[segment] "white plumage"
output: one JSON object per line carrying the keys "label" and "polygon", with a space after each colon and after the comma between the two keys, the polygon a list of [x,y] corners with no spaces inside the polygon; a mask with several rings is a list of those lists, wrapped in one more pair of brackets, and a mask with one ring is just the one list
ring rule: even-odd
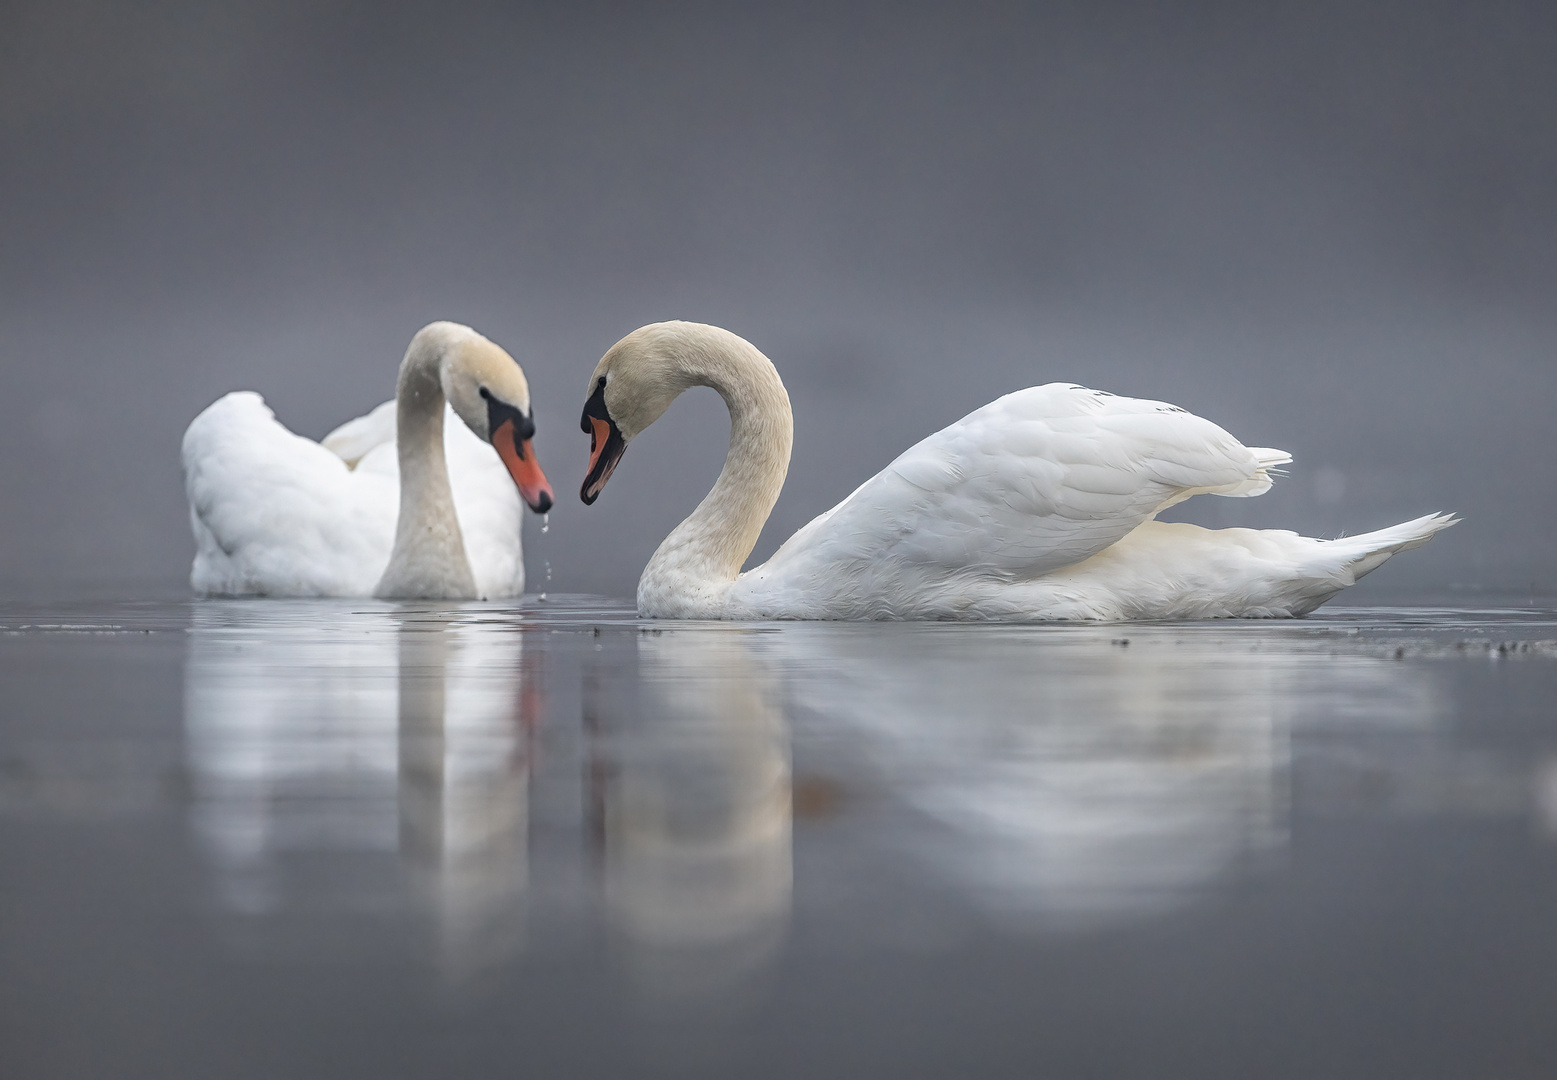
{"label": "white plumage", "polygon": [[[613,347],[597,366],[585,418],[616,426],[616,456],[689,385],[711,385],[723,395],[732,415],[731,449],[724,470],[710,495],[654,554],[638,586],[641,613],[671,617],[846,619],[1155,619],[1300,615],[1312,610],[1396,552],[1422,544],[1455,519],[1435,514],[1373,533],[1328,542],[1273,530],[1211,530],[1152,521],[1157,512],[1194,495],[1254,496],[1270,489],[1273,469],[1292,460],[1280,450],[1246,447],[1221,428],[1176,406],[1055,383],[1008,394],[916,444],[837,506],[798,530],[767,563],[739,574],[783,482],[792,429],[787,395],[770,361],[751,345],[726,331],[687,322],[645,326]],[[597,441],[583,496],[591,502],[614,466]]]}
{"label": "white plumage", "polygon": [[[395,401],[390,401],[336,429],[320,443],[294,434],[278,421],[258,393],[242,391],[227,394],[198,415],[184,434],[182,453],[191,520],[197,546],[190,582],[199,595],[243,595],[364,597],[372,594],[388,563],[395,537],[400,485],[395,438]],[[483,597],[505,597],[523,593],[524,575],[520,537],[523,503],[496,452],[472,433],[446,406],[443,427],[445,452],[456,512],[472,574]]]}

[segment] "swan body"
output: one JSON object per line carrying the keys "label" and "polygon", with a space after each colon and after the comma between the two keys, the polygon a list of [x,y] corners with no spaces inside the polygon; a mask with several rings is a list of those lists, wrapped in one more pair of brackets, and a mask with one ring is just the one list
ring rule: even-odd
{"label": "swan body", "polygon": [[916,444],[836,506],[797,531],[765,565],[740,573],[783,483],[791,448],[792,420],[787,394],[771,362],[747,341],[716,327],[673,321],[642,327],[611,348],[593,373],[582,425],[593,437],[592,458],[581,496],[593,503],[629,443],[691,385],[710,385],[724,397],[731,414],[731,444],[724,469],[708,497],[659,547],[639,580],[638,609],[645,616],[687,618],[1098,620],[1297,616],[1312,610],[1398,551],[1418,546],[1455,519],[1431,515],[1377,532],[1336,540],[1309,539],[1287,531],[1203,528],[1153,521],[1158,512],[1196,494],[1250,497],[1270,489],[1273,469],[1292,460],[1280,450],[1246,447],[1218,426],[1175,406],[1055,383],[1010,393]]}
{"label": "swan body", "polygon": [[197,416],[184,434],[182,456],[196,550],[190,584],[199,595],[381,597],[466,599],[514,596],[524,591],[520,498],[539,512],[551,507],[551,491],[534,457],[528,385],[508,353],[467,327],[435,322],[415,335],[400,368],[396,399],[338,428],[319,443],[296,435],[280,424],[258,393],[229,392]]}

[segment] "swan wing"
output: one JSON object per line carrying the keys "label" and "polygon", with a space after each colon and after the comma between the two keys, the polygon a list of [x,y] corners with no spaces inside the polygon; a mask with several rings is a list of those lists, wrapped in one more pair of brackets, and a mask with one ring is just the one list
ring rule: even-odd
{"label": "swan wing", "polygon": [[197,416],[185,433],[181,453],[197,551],[190,579],[195,591],[209,595],[369,596],[389,559],[398,504],[398,476],[378,470],[354,473],[338,455],[285,429],[257,393],[242,391],[227,394]]}
{"label": "swan wing", "polygon": [[1281,451],[1247,448],[1218,426],[1171,404],[1121,397],[1068,384],[1049,384],[1008,394],[915,445],[837,506],[798,531],[767,564],[743,576],[731,600],[771,600],[807,595],[860,617],[912,617],[925,605],[944,607],[943,586],[978,577],[1007,581],[1027,580],[1085,559],[1111,545],[1160,510],[1194,494],[1256,495],[1270,488],[1272,468],[1291,459]]}
{"label": "swan wing", "polygon": [[397,426],[396,403],[394,398],[382,403],[365,415],[344,423],[329,433],[320,441],[320,445],[342,459],[349,468],[356,468],[360,461],[376,448],[387,445],[392,448],[396,443]]}

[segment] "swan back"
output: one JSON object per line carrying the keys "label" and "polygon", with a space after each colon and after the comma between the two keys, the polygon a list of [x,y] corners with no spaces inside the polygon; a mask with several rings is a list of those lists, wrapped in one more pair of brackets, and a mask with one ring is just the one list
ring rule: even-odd
{"label": "swan back", "polygon": [[1288,456],[1279,451],[1250,449],[1213,423],[1167,403],[1123,397],[1057,382],[1008,394],[914,445],[834,508],[799,530],[767,563],[742,576],[727,599],[742,614],[805,612],[801,617],[890,618],[957,618],[990,588],[1002,591],[1086,559],[1118,541],[1167,506],[1198,493],[1254,495],[1270,487],[1270,469]]}

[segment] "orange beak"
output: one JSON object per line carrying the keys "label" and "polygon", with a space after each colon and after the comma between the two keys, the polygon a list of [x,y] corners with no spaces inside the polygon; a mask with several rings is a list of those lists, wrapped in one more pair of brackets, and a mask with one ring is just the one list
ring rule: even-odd
{"label": "orange beak", "polygon": [[513,420],[504,420],[492,433],[492,443],[517,486],[526,504],[536,513],[547,513],[553,504],[553,492],[536,459],[531,439],[516,439]]}
{"label": "orange beak", "polygon": [[580,422],[582,431],[591,436],[591,449],[588,467],[580,491],[581,500],[587,505],[593,505],[626,449],[626,441],[609,411],[604,398],[608,378],[601,376],[584,407]]}
{"label": "orange beak", "polygon": [[609,442],[609,422],[602,419],[591,417],[591,451],[586,471],[591,474],[596,470],[602,454]]}
{"label": "orange beak", "polygon": [[591,436],[591,451],[585,479],[581,488],[581,499],[586,505],[593,504],[610,477],[625,450],[625,442],[613,421],[586,414],[584,421]]}

